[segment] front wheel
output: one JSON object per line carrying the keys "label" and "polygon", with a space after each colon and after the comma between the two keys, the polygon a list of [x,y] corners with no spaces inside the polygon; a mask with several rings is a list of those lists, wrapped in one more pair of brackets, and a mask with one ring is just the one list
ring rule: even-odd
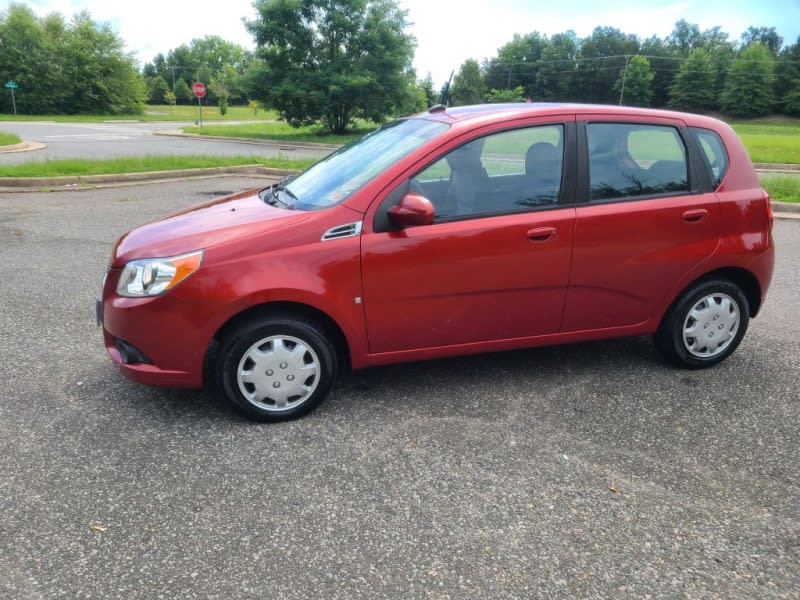
{"label": "front wheel", "polygon": [[694,369],[706,368],[717,364],[734,352],[745,334],[749,321],[749,305],[743,292],[736,284],[725,280],[708,280],[695,285],[684,292],[666,314],[655,336],[656,346],[669,362],[682,367]]}
{"label": "front wheel", "polygon": [[259,319],[245,323],[227,337],[220,350],[218,367],[221,390],[229,402],[240,412],[250,419],[261,421],[284,421],[305,415],[321,403],[329,393],[336,376],[337,362],[335,350],[322,329],[312,322],[301,318],[288,316]]}

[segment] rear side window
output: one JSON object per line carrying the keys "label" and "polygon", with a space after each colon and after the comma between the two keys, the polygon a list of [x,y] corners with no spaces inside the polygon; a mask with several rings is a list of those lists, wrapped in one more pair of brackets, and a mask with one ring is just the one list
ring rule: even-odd
{"label": "rear side window", "polygon": [[590,195],[591,201],[599,201],[665,194],[686,193],[689,189],[686,147],[676,128],[668,126],[622,123],[591,123],[586,126],[589,151]]}
{"label": "rear side window", "polygon": [[729,160],[723,142],[716,132],[707,129],[699,128],[689,128],[701,148],[704,161],[714,188],[718,188],[729,166]]}

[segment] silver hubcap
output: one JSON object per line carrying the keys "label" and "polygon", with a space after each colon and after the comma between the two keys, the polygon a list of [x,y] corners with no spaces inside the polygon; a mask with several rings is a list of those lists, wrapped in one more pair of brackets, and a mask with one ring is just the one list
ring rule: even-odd
{"label": "silver hubcap", "polygon": [[303,403],[313,394],[319,384],[320,363],[316,353],[302,340],[289,336],[271,336],[254,343],[244,354],[237,369],[237,383],[242,394],[254,405],[263,410],[279,412],[291,409]]}
{"label": "silver hubcap", "polygon": [[706,296],[697,302],[689,312],[683,326],[683,342],[689,353],[696,357],[707,358],[715,356],[725,351],[735,337],[738,330],[740,319],[739,307],[736,301],[726,294],[718,293]]}

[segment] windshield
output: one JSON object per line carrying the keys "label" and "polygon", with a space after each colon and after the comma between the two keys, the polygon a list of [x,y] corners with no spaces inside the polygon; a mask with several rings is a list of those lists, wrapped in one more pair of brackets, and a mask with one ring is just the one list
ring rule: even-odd
{"label": "windshield", "polygon": [[285,201],[300,210],[318,210],[340,203],[392,164],[443,132],[450,126],[444,123],[419,119],[407,119],[390,123],[340,149],[284,184],[290,198]]}

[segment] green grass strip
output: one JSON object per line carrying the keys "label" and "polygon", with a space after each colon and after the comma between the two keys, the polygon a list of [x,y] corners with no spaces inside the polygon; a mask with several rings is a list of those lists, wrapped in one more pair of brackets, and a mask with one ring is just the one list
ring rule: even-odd
{"label": "green grass strip", "polygon": [[[86,123],[125,121],[155,122],[168,121],[197,121],[201,115],[196,103],[193,104],[171,106],[165,105],[146,105],[143,113],[128,115],[20,115],[0,114],[0,121],[16,122],[39,121]],[[256,112],[245,106],[230,106],[225,116],[221,115],[217,106],[203,106],[202,110],[203,121],[250,121],[273,120],[278,116],[272,111],[260,110]]]}
{"label": "green grass strip", "polygon": [[800,176],[795,176],[788,175],[784,176],[770,176],[761,178],[761,184],[768,193],[773,201],[796,203],[800,203]]}
{"label": "green grass strip", "polygon": [[0,132],[0,146],[14,145],[21,143],[22,140],[17,136],[13,134],[3,133],[5,132]]}
{"label": "green grass strip", "polygon": [[364,126],[351,133],[343,135],[336,135],[324,132],[317,126],[294,128],[283,122],[266,122],[238,125],[205,125],[201,128],[197,127],[187,127],[182,130],[186,133],[197,134],[213,137],[234,137],[264,140],[273,140],[285,142],[297,142],[331,144],[345,144],[371,131],[374,127]]}
{"label": "green grass strip", "polygon": [[111,159],[107,160],[57,160],[0,166],[0,177],[47,177],[103,175],[218,167],[259,164],[271,168],[301,170],[307,168],[317,160],[311,159],[301,160],[280,158],[266,159],[260,156],[147,156],[143,157]]}

